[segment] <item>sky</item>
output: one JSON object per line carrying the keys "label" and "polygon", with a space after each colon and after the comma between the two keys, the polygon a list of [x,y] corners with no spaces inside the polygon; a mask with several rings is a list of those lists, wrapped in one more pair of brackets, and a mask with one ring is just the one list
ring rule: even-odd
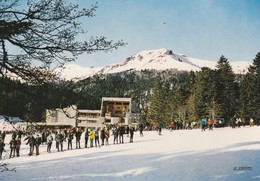
{"label": "sky", "polygon": [[260,7],[260,1],[256,0],[159,0],[86,0],[73,0],[73,2],[79,4],[81,8],[88,7],[96,2],[98,3],[98,8],[95,13],[95,17],[89,18],[85,18],[82,22],[82,27],[89,32],[83,38],[87,39],[91,36],[104,36],[113,41],[122,40],[128,44],[116,50],[107,53],[101,52],[90,54],[85,54],[79,57],[76,63],[86,67],[96,67],[109,65],[123,62],[126,58],[145,50],[151,50],[165,48],[170,49],[177,53],[184,54],[193,58],[208,60],[217,61],[222,54],[230,61],[245,61],[252,62],[256,55],[260,50],[260,15],[259,11]]}

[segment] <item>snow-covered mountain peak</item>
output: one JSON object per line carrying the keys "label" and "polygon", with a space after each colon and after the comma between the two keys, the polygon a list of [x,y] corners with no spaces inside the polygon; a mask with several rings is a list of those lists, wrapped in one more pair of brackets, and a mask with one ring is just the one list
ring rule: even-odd
{"label": "snow-covered mountain peak", "polygon": [[[154,69],[157,70],[162,70],[173,69],[181,71],[199,71],[203,67],[208,67],[212,69],[216,69],[217,61],[213,61],[197,59],[192,58],[183,54],[176,53],[169,49],[163,48],[162,49],[142,51],[125,59],[122,63],[115,64],[97,68],[85,68],[75,64],[70,64],[66,65],[63,69],[59,69],[61,76],[66,79],[70,79],[77,78],[81,79],[100,74],[107,74],[121,72],[130,70],[134,70],[138,71],[147,69],[150,70]],[[238,62],[229,62],[235,73],[242,73],[246,71],[250,64],[244,61]]]}

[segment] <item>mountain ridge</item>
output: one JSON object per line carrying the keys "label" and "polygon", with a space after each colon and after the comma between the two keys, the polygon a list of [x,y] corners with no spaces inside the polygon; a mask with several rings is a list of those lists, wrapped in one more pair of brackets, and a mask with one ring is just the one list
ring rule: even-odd
{"label": "mountain ridge", "polygon": [[[79,65],[75,64],[67,64],[62,68],[55,70],[59,73],[61,77],[67,80],[77,79],[79,80],[90,77],[95,75],[104,74],[108,74],[121,72],[129,70],[134,70],[139,71],[147,69],[164,70],[171,69],[175,69],[181,71],[200,71],[202,67],[207,67],[212,69],[216,69],[217,62],[206,60],[197,59],[189,57],[183,54],[176,53],[169,49],[163,48],[162,49],[142,51],[125,59],[122,63],[113,64],[102,67],[93,68],[83,67]],[[235,74],[237,74],[246,72],[250,64],[249,62],[243,61],[239,61],[235,62],[229,62]]]}

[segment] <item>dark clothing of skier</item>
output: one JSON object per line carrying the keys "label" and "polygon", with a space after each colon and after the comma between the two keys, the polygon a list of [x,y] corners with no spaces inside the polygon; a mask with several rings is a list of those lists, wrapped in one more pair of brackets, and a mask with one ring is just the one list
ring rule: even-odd
{"label": "dark clothing of skier", "polygon": [[10,154],[9,158],[15,157],[15,153],[16,149],[15,151],[16,145],[16,141],[13,137],[10,142]]}
{"label": "dark clothing of skier", "polygon": [[41,138],[41,136],[40,138],[38,134],[35,140],[36,156],[40,155],[39,154],[39,146],[40,146],[42,141]]}
{"label": "dark clothing of skier", "polygon": [[116,144],[118,144],[118,136],[119,128],[116,127],[113,131],[114,139],[113,143]]}
{"label": "dark clothing of skier", "polygon": [[89,131],[90,130],[86,129],[85,136],[85,148],[87,148],[89,137]]}
{"label": "dark clothing of skier", "polygon": [[158,123],[158,127],[157,125],[159,135],[161,135],[162,127],[162,123]]}
{"label": "dark clothing of skier", "polygon": [[130,136],[130,143],[133,142],[134,130],[134,128],[132,127],[129,128]]}
{"label": "dark clothing of skier", "polygon": [[53,136],[50,134],[47,138],[47,152],[50,153],[51,153],[51,148],[53,140]]}
{"label": "dark clothing of skier", "polygon": [[76,149],[80,148],[79,149],[81,148],[80,145],[81,134],[82,134],[78,129],[75,134],[76,140]]}
{"label": "dark clothing of skier", "polygon": [[72,141],[74,138],[74,137],[73,133],[69,131],[68,136],[67,134],[68,146],[68,150],[71,149],[72,149]]}
{"label": "dark clothing of skier", "polygon": [[140,137],[143,137],[143,131],[144,127],[142,123],[139,125]]}
{"label": "dark clothing of skier", "polygon": [[4,150],[5,144],[2,138],[0,136],[0,161],[2,158],[2,154]]}
{"label": "dark clothing of skier", "polygon": [[30,149],[28,156],[29,155],[30,156],[34,155],[33,154],[35,143],[35,138],[31,135],[24,140],[28,140],[26,144],[27,146],[29,143]]}
{"label": "dark clothing of skier", "polygon": [[101,141],[102,143],[100,144],[104,146],[105,136],[105,128],[102,128],[101,131],[100,135],[101,139]]}
{"label": "dark clothing of skier", "polygon": [[119,141],[120,143],[124,143],[124,134],[125,130],[123,126],[120,126],[119,129]]}
{"label": "dark clothing of skier", "polygon": [[18,139],[16,141],[16,149],[15,147],[16,151],[16,156],[19,157],[20,155],[20,151],[21,141],[21,137],[20,139],[18,135]]}
{"label": "dark clothing of skier", "polygon": [[98,128],[95,132],[95,147],[99,146],[100,148],[99,135],[99,130]]}

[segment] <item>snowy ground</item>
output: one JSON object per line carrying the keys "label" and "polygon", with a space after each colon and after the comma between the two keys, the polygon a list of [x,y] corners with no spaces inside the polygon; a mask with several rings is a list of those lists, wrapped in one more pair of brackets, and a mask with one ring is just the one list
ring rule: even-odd
{"label": "snowy ground", "polygon": [[[144,132],[144,137],[140,137],[138,132],[135,132],[134,139],[134,143],[128,143],[129,138],[125,137],[125,144],[104,146],[100,148],[76,149],[57,153],[54,145],[51,154],[46,152],[46,145],[41,146],[40,156],[27,156],[28,152],[28,146],[23,143],[21,151],[22,156],[18,158],[6,159],[2,162],[8,164],[9,169],[15,168],[17,172],[11,171],[0,172],[0,181],[13,181],[22,180],[26,181],[33,180],[56,180],[60,181],[69,180],[89,180],[106,181],[110,180],[117,181],[125,180],[129,181],[150,180],[161,181],[175,180],[188,181],[205,180],[209,181],[213,180],[260,180],[260,127],[246,127],[233,129],[229,128],[219,128],[212,131],[201,132],[201,130],[181,130],[171,132],[167,130],[163,130],[161,137],[154,131]],[[5,145],[8,152],[9,145]],[[112,136],[109,142],[112,143]]]}

